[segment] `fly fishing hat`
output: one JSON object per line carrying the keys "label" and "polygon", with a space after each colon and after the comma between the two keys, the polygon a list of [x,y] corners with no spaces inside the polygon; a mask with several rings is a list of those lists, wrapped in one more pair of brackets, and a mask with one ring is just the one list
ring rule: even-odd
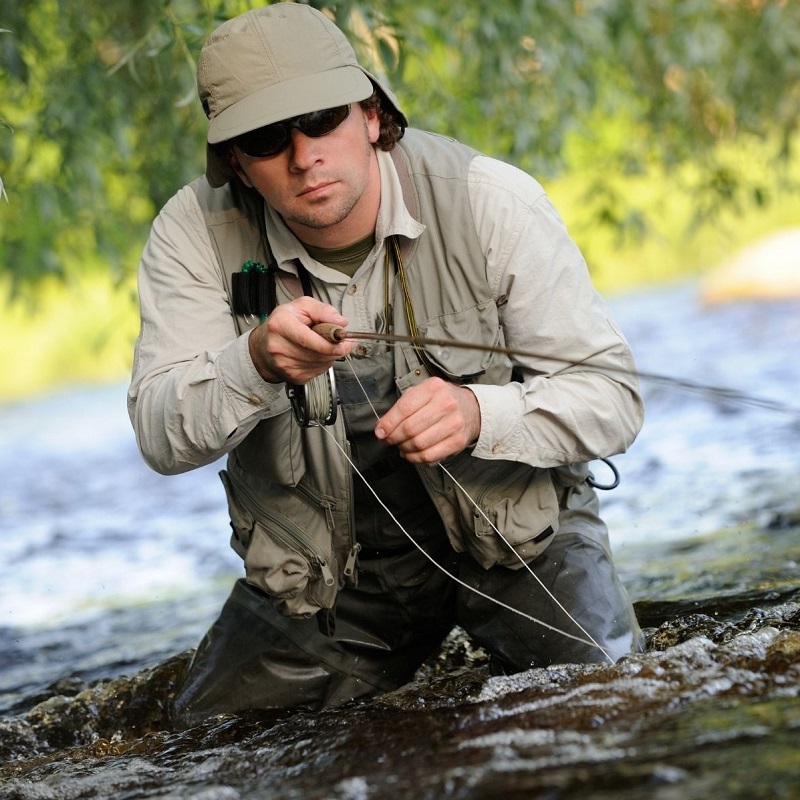
{"label": "fly fishing hat", "polygon": [[307,113],[365,100],[378,88],[388,101],[399,123],[405,128],[407,121],[391,91],[358,64],[353,48],[340,30],[322,13],[308,6],[289,2],[282,2],[246,12],[224,23],[213,32],[204,44],[198,63],[197,79],[199,96],[208,120],[206,176],[213,187],[223,186],[234,175],[223,152],[213,146],[260,127]]}

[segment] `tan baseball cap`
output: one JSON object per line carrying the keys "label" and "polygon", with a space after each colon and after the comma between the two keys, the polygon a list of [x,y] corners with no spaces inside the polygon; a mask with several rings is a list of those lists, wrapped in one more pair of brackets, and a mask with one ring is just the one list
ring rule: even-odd
{"label": "tan baseball cap", "polygon": [[[209,123],[207,145],[217,144],[259,127],[314,111],[364,100],[372,94],[375,86],[383,92],[404,127],[407,121],[390,90],[358,64],[353,48],[338,27],[324,14],[309,6],[290,2],[281,2],[246,12],[224,23],[207,38],[199,57],[197,73],[198,93]],[[213,187],[223,186],[233,175],[230,165],[213,148],[207,146],[206,176]]]}

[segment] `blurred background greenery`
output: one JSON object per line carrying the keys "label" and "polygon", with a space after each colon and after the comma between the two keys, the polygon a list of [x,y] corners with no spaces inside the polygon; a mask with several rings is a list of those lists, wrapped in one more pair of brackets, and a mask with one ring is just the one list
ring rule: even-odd
{"label": "blurred background greenery", "polygon": [[[531,172],[544,184],[584,252],[598,287],[607,293],[700,273],[764,233],[800,223],[800,169],[794,150],[800,107],[800,4],[791,0],[446,0],[332,0],[315,3],[348,31],[363,64],[388,78],[414,126],[446,133]],[[240,0],[2,0],[0,22],[0,400],[22,397],[69,382],[121,379],[128,374],[137,325],[135,269],[153,217],[168,198],[203,169],[205,120],[195,96],[194,63],[203,40],[220,21],[263,3]]]}

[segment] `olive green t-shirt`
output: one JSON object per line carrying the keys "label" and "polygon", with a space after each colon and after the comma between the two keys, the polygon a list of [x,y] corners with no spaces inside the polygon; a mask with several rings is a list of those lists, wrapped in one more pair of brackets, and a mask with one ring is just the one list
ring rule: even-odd
{"label": "olive green t-shirt", "polygon": [[312,258],[330,268],[346,274],[350,277],[354,275],[372,249],[375,243],[375,236],[374,231],[361,240],[341,248],[322,248],[303,245]]}

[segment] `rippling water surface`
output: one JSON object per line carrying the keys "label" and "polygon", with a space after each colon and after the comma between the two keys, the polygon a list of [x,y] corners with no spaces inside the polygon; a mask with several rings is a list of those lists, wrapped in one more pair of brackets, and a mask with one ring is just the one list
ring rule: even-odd
{"label": "rippling water surface", "polygon": [[160,797],[227,798],[618,797],[795,797],[800,781],[800,613],[797,608],[800,580],[800,303],[795,300],[702,307],[692,285],[617,299],[611,304],[644,372],[737,391],[787,408],[778,411],[725,394],[645,379],[649,421],[629,453],[615,459],[623,484],[602,498],[617,558],[649,637],[648,653],[611,667],[563,667],[489,679],[479,657],[458,637],[412,686],[384,698],[333,712],[220,717],[189,731],[171,732],[164,708],[187,656],[219,608],[241,566],[228,548],[227,518],[216,465],[169,479],[149,471],[139,459],[125,411],[125,386],[80,388],[0,408],[0,794],[12,798]]}

